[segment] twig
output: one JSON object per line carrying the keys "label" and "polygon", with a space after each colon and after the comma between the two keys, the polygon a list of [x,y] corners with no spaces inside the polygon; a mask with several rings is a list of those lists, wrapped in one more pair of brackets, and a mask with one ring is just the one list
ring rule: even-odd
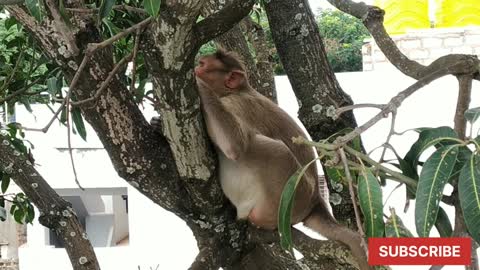
{"label": "twig", "polygon": [[136,91],[135,85],[136,77],[136,60],[138,51],[140,36],[140,30],[137,30],[135,38],[135,42],[133,50],[132,67],[132,78],[130,90],[133,93],[137,92]]}
{"label": "twig", "polygon": [[75,182],[80,189],[83,190],[85,189],[81,186],[81,185],[78,179],[76,168],[73,156],[73,152],[71,142],[71,132],[70,115],[70,111],[67,106],[66,109],[66,116],[67,136],[67,141],[69,154],[71,162],[72,168],[74,174],[74,178]]}
{"label": "twig", "polygon": [[362,245],[365,250],[366,253],[368,253],[367,249],[367,245],[365,241],[365,235],[361,221],[361,219],[358,208],[354,189],[353,187],[353,183],[352,176],[351,176],[345,152],[343,148],[339,148],[338,152],[342,161],[344,168],[345,174],[348,181],[350,194],[355,215],[357,224],[358,230],[361,236]]}
{"label": "twig", "polygon": [[85,55],[80,66],[74,76],[68,90],[67,95],[62,102],[61,105],[55,113],[54,115],[49,122],[45,127],[40,129],[28,128],[24,128],[25,130],[32,131],[39,131],[44,133],[48,132],[48,131],[50,127],[53,123],[64,107],[68,107],[70,103],[70,99],[72,91],[76,86],[80,77],[81,73],[85,67],[92,53],[87,49],[86,53]]}
{"label": "twig", "polygon": [[127,35],[132,33],[147,26],[151,23],[152,18],[150,17],[133,26],[129,28],[128,28],[121,32],[113,36],[106,40],[99,43],[92,43],[88,46],[92,48],[87,48],[87,52],[89,49],[94,51],[98,49],[102,49],[110,45],[114,42],[126,36]]}
{"label": "twig", "polygon": [[384,147],[380,158],[379,161],[381,164],[384,160],[387,148],[386,145],[390,145],[390,142],[391,138],[395,133],[395,126],[397,113],[396,110],[394,111],[392,111],[392,120],[390,130],[388,136],[387,134],[387,139],[385,143],[384,142]]}
{"label": "twig", "polygon": [[382,110],[384,109],[386,105],[382,104],[376,104],[367,103],[363,104],[356,104],[348,106],[341,107],[336,110],[335,114],[335,118],[337,118],[341,116],[344,113],[348,111],[360,108],[376,108]]}
{"label": "twig", "polygon": [[[401,106],[402,102],[411,95],[417,91],[430,83],[435,80],[451,73],[451,70],[456,70],[462,68],[467,68],[471,66],[465,61],[457,61],[450,65],[446,66],[431,73],[418,81],[392,98],[389,103],[386,104],[383,110],[374,117],[361,126],[356,128],[351,132],[344,136],[337,138],[334,143],[338,148],[343,146],[350,141],[361,134],[375,124],[385,117],[385,116],[394,111]],[[472,73],[476,71],[472,68]]]}
{"label": "twig", "polygon": [[364,161],[375,167],[375,168],[383,171],[391,175],[401,182],[411,186],[414,187],[417,185],[417,181],[414,180],[402,174],[392,170],[386,167],[375,161],[366,155],[362,153],[357,151],[349,146],[345,145],[344,148],[349,154],[356,156],[360,158]]}
{"label": "twig", "polygon": [[395,191],[403,185],[403,183],[399,183],[390,193],[387,197],[384,203],[385,206],[392,195],[394,191]]}
{"label": "twig", "polygon": [[[67,95],[63,101],[60,107],[49,122],[45,127],[40,129],[32,128],[24,128],[25,130],[32,131],[38,131],[46,133],[57,117],[60,113],[64,106],[69,107],[70,103],[70,99],[72,91],[76,86],[81,74],[90,58],[96,50],[105,48],[114,42],[125,36],[146,26],[151,22],[151,18],[148,18],[139,23],[108,39],[102,42],[98,43],[92,43],[88,44],[85,53],[84,57],[80,65],[73,78],[68,90]],[[118,63],[116,67],[118,67],[120,63]],[[88,102],[86,101],[78,101],[81,102]],[[98,92],[97,90],[97,94],[100,95]],[[101,84],[104,85],[105,82]],[[86,100],[90,100],[90,98]]]}
{"label": "twig", "polygon": [[[39,77],[29,84],[22,89],[15,92],[9,95],[2,99],[0,99],[0,104],[2,104],[14,98],[19,95],[23,94],[29,90],[32,86],[39,83],[42,78]],[[51,74],[56,72],[58,69],[57,67],[47,74],[47,77]],[[39,94],[37,93],[27,93],[29,95]]]}
{"label": "twig", "polygon": [[112,80],[114,76],[118,73],[119,69],[129,62],[133,55],[133,53],[130,53],[130,54],[124,57],[119,61],[108,75],[107,77],[102,83],[100,87],[95,94],[95,95],[89,98],[79,101],[75,102],[71,102],[72,106],[79,106],[88,103],[97,99],[101,96],[102,92],[106,89]]}

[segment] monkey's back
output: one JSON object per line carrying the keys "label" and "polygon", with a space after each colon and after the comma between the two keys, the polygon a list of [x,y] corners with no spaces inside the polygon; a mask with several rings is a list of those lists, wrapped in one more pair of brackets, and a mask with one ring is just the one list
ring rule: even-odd
{"label": "monkey's back", "polygon": [[[254,132],[277,140],[281,140],[291,151],[301,165],[305,165],[314,159],[315,156],[313,148],[305,145],[300,145],[292,143],[292,138],[300,136],[306,138],[306,135],[297,123],[282,109],[279,106],[257,92],[253,90],[231,94],[221,98],[222,102],[229,111],[233,112],[237,119],[244,124],[248,125]],[[310,184],[315,191],[318,190],[317,171],[316,165],[313,163],[307,172]]]}

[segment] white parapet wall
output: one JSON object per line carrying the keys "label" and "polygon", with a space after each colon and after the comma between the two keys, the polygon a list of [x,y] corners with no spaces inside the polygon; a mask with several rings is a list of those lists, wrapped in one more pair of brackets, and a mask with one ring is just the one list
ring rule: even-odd
{"label": "white parapet wall", "polygon": [[[414,60],[422,64],[427,65],[442,56],[449,54],[472,54],[480,56],[480,27],[471,27],[467,28],[441,28],[409,31],[406,35],[395,35],[391,37],[402,53],[404,53],[409,59]],[[365,40],[365,43],[362,49],[363,63],[363,70],[368,71],[390,69],[394,69],[374,40],[370,38]]]}

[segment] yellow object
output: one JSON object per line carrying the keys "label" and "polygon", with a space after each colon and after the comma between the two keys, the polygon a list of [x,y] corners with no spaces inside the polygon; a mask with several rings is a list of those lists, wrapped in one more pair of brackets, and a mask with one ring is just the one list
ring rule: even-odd
{"label": "yellow object", "polygon": [[[428,0],[375,0],[374,4],[379,7],[385,10],[384,26],[389,34],[404,34],[407,30],[414,29],[421,29],[430,28],[430,24],[428,8]],[[480,0],[474,0],[470,2],[479,1]]]}
{"label": "yellow object", "polygon": [[460,27],[476,25],[480,25],[480,0],[436,0],[436,10],[435,14],[436,20],[435,27]]}

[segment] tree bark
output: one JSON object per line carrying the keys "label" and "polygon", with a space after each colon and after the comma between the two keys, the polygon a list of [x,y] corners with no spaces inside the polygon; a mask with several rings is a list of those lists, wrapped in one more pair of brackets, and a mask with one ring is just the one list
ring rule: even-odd
{"label": "tree bark", "polygon": [[[356,127],[356,122],[351,112],[345,114],[335,122],[331,117],[336,108],[353,104],[352,100],[341,88],[328,62],[322,38],[307,0],[279,0],[275,1],[268,1],[265,6],[274,41],[281,60],[297,98],[299,105],[299,116],[314,141],[324,139],[337,132],[348,127]],[[354,213],[348,189],[344,189],[340,194],[342,198],[342,203],[332,206],[335,217],[348,226],[355,228]]]}
{"label": "tree bark", "polygon": [[40,223],[54,232],[60,240],[62,239],[73,269],[78,270],[99,270],[100,268],[92,246],[86,234],[77,218],[76,214],[71,205],[56,193],[36,170],[26,156],[18,152],[4,135],[0,134],[0,170],[9,174],[14,181],[22,190],[40,211],[40,215],[39,219]]}
{"label": "tree bark", "polygon": [[[141,46],[159,103],[159,111],[162,118],[162,132],[154,131],[144,118],[134,101],[122,74],[117,74],[97,99],[81,106],[82,114],[96,132],[108,153],[118,174],[131,185],[156,203],[184,220],[194,233],[201,251],[191,268],[216,269],[220,267],[241,267],[248,270],[248,258],[252,258],[264,265],[273,265],[281,252],[277,242],[273,245],[265,239],[266,235],[256,238],[250,237],[245,222],[236,222],[234,207],[225,200],[215,173],[216,158],[206,135],[193,79],[193,60],[201,45],[225,32],[247,15],[254,1],[233,0],[219,11],[197,22],[197,18],[205,1],[164,1],[159,15],[148,27],[142,35]],[[8,10],[31,34],[49,59],[61,68],[67,80],[71,82],[80,68],[89,44],[103,41],[94,16],[72,16],[73,25],[68,27],[59,15],[59,10],[52,0],[46,6],[48,15],[42,23],[37,22],[22,6],[9,6]],[[110,45],[95,52],[79,76],[78,84],[70,90],[77,101],[93,98],[114,67],[114,55]],[[278,264],[278,270],[302,265],[287,256],[281,258],[283,265]],[[314,244],[310,249],[304,246],[304,253],[314,254]],[[323,241],[335,247],[340,247],[336,242]],[[307,260],[313,267],[320,261]],[[333,253],[328,253],[334,258],[345,256]],[[301,61],[301,59],[288,58],[284,61]],[[308,99],[307,92],[303,92],[302,99]],[[318,123],[310,128],[315,132]],[[74,8],[80,8],[76,1]]]}

